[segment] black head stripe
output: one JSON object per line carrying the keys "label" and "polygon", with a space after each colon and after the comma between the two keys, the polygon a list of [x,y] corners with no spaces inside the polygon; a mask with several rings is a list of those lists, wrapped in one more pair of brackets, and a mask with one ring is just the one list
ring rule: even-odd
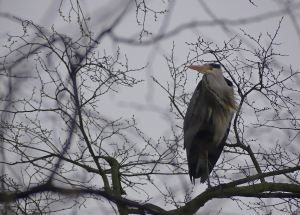
{"label": "black head stripe", "polygon": [[214,68],[216,68],[220,69],[222,67],[218,64],[212,63],[208,64]]}

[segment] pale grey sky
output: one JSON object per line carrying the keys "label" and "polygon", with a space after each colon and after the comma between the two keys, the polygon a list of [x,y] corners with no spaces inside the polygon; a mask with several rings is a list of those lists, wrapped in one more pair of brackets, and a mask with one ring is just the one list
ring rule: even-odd
{"label": "pale grey sky", "polygon": [[[148,67],[142,71],[136,72],[136,77],[146,80],[136,87],[117,89],[119,94],[109,93],[102,98],[100,108],[103,115],[113,118],[130,118],[135,115],[140,128],[149,137],[155,141],[162,136],[171,136],[170,126],[176,121],[167,114],[169,109],[169,102],[167,94],[154,83],[149,76],[153,76],[165,85],[170,78],[167,64],[164,56],[170,57],[174,41],[175,47],[175,62],[178,66],[185,63],[190,48],[186,43],[195,42],[199,36],[220,46],[236,35],[245,42],[244,45],[249,48],[254,46],[253,42],[246,38],[240,29],[244,30],[252,36],[257,38],[262,32],[262,40],[266,45],[269,41],[266,33],[274,34],[282,17],[284,16],[276,41],[283,44],[277,48],[276,52],[289,55],[278,60],[279,67],[283,66],[287,68],[292,65],[294,69],[300,68],[300,36],[297,32],[299,28],[298,22],[300,5],[294,11],[290,12],[281,0],[253,0],[255,6],[246,0],[226,0],[200,1],[192,0],[182,1],[178,0],[171,3],[160,1],[151,1],[148,6],[159,10],[171,7],[171,11],[164,16],[158,15],[157,22],[150,12],[147,16],[146,29],[152,31],[154,35],[171,31],[184,24],[195,22],[215,21],[213,26],[202,25],[191,28],[184,28],[179,32],[154,44],[146,45],[132,45],[121,42],[117,43],[106,35],[99,46],[99,52],[103,53],[104,49],[109,54],[116,55],[117,48],[120,47],[123,60],[127,56],[129,60],[129,65],[133,68],[140,68],[149,63]],[[52,25],[58,32],[70,36],[78,35],[79,30],[75,19],[70,24],[62,20],[58,13],[60,1],[32,0],[0,0],[0,24],[1,28],[0,39],[1,47],[6,41],[6,34],[18,34],[23,31],[18,22],[13,20],[12,16],[32,21],[50,31]],[[126,1],[108,1],[90,0],[88,1],[80,1],[86,17],[91,17],[89,28],[96,34],[111,24],[120,13]],[[141,29],[136,23],[135,10],[131,8],[113,32],[117,35],[129,39],[138,37]],[[245,210],[241,212],[236,204],[229,200],[212,200],[197,214],[202,214],[213,209],[216,213],[222,208],[222,214],[235,214],[232,212],[237,210],[236,214],[248,214]],[[191,93],[197,85],[196,74],[188,70],[190,80],[186,90]],[[82,208],[81,214],[97,214],[94,210],[98,210],[98,206],[93,202],[87,209]],[[167,182],[169,186],[177,189],[182,180],[190,181],[187,175],[180,179]],[[197,183],[196,190],[193,194],[195,196],[206,189],[206,185]],[[62,10],[67,19],[69,3],[65,0]],[[251,17],[251,23],[240,23],[235,21]],[[218,25],[223,21],[232,21],[233,25]],[[129,193],[129,199],[133,196],[139,197],[135,193]],[[204,60],[214,60],[207,55]],[[148,41],[151,37],[145,36],[143,40]],[[180,187],[177,192],[182,192],[184,188]],[[263,17],[262,14],[269,14],[268,18]],[[153,203],[161,204],[154,198]],[[6,51],[1,48],[1,55]],[[298,1],[285,1],[290,3]],[[163,203],[159,206],[165,207]],[[163,24],[164,20],[168,24]],[[239,57],[249,57],[245,55]],[[154,189],[149,186],[149,190]]]}

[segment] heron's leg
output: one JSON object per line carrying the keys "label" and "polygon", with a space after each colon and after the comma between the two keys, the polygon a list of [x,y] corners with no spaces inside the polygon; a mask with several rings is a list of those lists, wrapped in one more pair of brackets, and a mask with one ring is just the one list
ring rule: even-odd
{"label": "heron's leg", "polygon": [[208,156],[208,152],[209,151],[205,150],[205,154],[206,166],[207,179],[208,183],[208,188],[212,187],[211,186],[210,184],[209,171],[209,163]]}

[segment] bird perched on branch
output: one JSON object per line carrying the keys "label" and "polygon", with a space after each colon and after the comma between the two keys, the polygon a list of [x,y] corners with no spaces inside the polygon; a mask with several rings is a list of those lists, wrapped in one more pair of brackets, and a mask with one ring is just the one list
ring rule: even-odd
{"label": "bird perched on branch", "polygon": [[235,100],[232,82],[224,77],[222,73],[221,66],[218,64],[210,63],[203,66],[197,66],[193,65],[188,67],[188,68],[196,70],[204,75],[197,86],[191,99],[184,119],[184,148],[186,149],[189,171],[190,181],[195,184],[195,178],[201,178],[200,182],[204,183],[207,179],[209,188],[210,184],[209,176],[221,153],[225,144],[229,131],[232,118],[235,110],[237,110],[237,104]]}

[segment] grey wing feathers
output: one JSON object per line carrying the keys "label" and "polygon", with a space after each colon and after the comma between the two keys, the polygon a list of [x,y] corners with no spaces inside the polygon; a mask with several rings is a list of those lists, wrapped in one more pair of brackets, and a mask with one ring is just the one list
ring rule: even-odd
{"label": "grey wing feathers", "polygon": [[202,86],[202,81],[200,81],[200,82],[195,90],[193,95],[190,101],[190,103],[187,110],[184,121],[184,134],[185,132],[184,139],[184,147],[187,151],[187,155],[189,155],[191,144],[194,138],[200,129],[203,123],[205,117],[207,113],[207,107],[204,106],[202,100],[201,96]]}

